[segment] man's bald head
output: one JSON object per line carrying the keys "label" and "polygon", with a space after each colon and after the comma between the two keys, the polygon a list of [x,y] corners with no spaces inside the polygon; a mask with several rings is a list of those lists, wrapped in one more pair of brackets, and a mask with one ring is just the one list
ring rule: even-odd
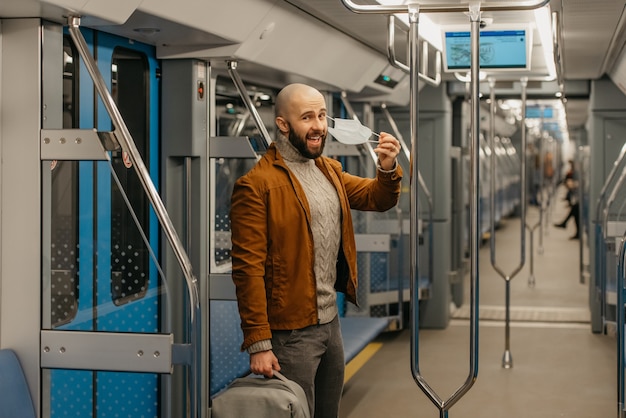
{"label": "man's bald head", "polygon": [[323,153],[327,132],[327,112],[325,98],[316,88],[303,84],[296,83],[288,85],[280,91],[276,98],[275,107],[275,122],[278,129],[302,155],[308,158],[317,158]]}
{"label": "man's bald head", "polygon": [[286,119],[290,118],[290,112],[293,108],[294,105],[299,106],[311,100],[324,100],[323,95],[316,89],[308,85],[299,83],[294,83],[286,86],[280,91],[276,98],[275,107],[275,117],[282,117]]}

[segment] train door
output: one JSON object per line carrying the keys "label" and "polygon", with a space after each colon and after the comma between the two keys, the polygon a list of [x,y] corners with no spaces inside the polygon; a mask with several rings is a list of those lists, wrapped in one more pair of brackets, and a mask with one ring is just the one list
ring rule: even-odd
{"label": "train door", "polygon": [[[87,347],[96,333],[103,337],[102,343],[109,345],[112,353],[124,342],[120,338],[131,334],[156,335],[167,329],[162,300],[166,300],[158,259],[158,223],[129,158],[121,151],[112,151],[104,161],[53,160],[44,162],[43,189],[45,206],[49,205],[49,217],[44,222],[44,257],[49,244],[49,272],[44,262],[44,294],[42,300],[42,330],[73,331],[63,335],[62,350],[71,353],[73,347]],[[69,357],[67,368],[43,369],[43,417],[86,416],[161,417],[160,374],[136,371],[136,367],[112,367],[107,371],[83,365],[74,368],[82,359]],[[154,183],[158,188],[158,102],[159,94],[158,65],[153,47],[100,32],[82,30],[103,77],[126,123]],[[110,118],[94,90],[91,78],[82,64],[70,38],[66,35],[63,42],[63,129],[97,129],[100,133],[113,131]],[[137,358],[142,357],[147,350],[137,350]]]}

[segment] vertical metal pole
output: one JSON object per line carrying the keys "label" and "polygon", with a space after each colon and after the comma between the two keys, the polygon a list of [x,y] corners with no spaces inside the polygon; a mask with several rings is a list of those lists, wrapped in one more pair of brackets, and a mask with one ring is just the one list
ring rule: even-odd
{"label": "vertical metal pole", "polygon": [[470,155],[470,185],[472,198],[470,204],[470,276],[471,287],[470,296],[471,313],[470,318],[470,370],[474,383],[478,373],[479,319],[479,251],[480,247],[479,212],[479,168],[480,154],[479,150],[480,110],[479,72],[480,68],[479,57],[480,17],[481,19],[480,4],[470,6],[471,38],[471,132]]}
{"label": "vertical metal pole", "polygon": [[[528,279],[528,287],[535,287],[534,262],[534,233],[535,229],[541,225],[541,207],[540,209],[540,215],[539,222],[533,225],[526,225],[529,231],[530,247],[529,246],[530,258],[530,275]],[[526,109],[526,91],[527,79],[522,83],[523,105],[523,110],[524,134],[523,139],[526,139],[525,115]],[[524,148],[524,158],[526,158],[526,151]],[[526,201],[522,202],[525,207]],[[543,115],[543,109],[542,112]]]}
{"label": "vertical metal pole", "polygon": [[183,162],[184,172],[184,186],[185,218],[183,223],[185,230],[185,249],[188,253],[191,248],[191,238],[192,234],[191,227],[191,220],[192,216],[191,212],[192,202],[192,184],[191,167],[192,157],[185,157]]}
{"label": "vertical metal pole", "polygon": [[522,156],[521,163],[521,175],[520,182],[521,186],[520,215],[521,217],[520,224],[522,264],[525,264],[526,244],[526,237],[525,233],[526,227],[527,205],[527,198],[526,194],[527,190],[527,161],[526,157],[527,141],[526,115],[527,109],[527,88],[528,78],[524,77],[520,79],[521,89],[521,99],[522,103],[521,114],[521,145],[520,147]]}
{"label": "vertical metal pole", "polygon": [[544,166],[544,133],[543,129],[544,123],[544,108],[545,107],[541,106],[541,124],[540,122],[541,130],[541,135],[539,138],[539,158],[540,170],[539,187],[541,199],[539,203],[540,203],[539,220],[539,242],[538,253],[542,255],[544,251],[543,242],[543,218],[544,212],[546,208],[546,204],[545,200],[547,199],[546,193],[544,193],[544,183],[545,179]]}
{"label": "vertical metal pole", "polygon": [[[579,223],[578,227],[579,239],[579,282],[584,285],[585,281],[585,271],[587,266],[584,262],[584,250],[589,244],[583,240],[584,235],[583,232],[584,230],[582,222],[585,202],[582,198],[585,188],[585,176],[583,176],[583,165],[586,152],[584,147],[580,146],[578,148],[578,156],[575,168],[579,169],[578,184],[579,208]],[[587,235],[587,241],[588,241],[589,235]]]}
{"label": "vertical metal pole", "polygon": [[[419,5],[408,5],[409,31],[410,88],[410,104],[409,108],[410,114],[411,157],[410,172],[410,276],[410,310],[411,316],[410,320],[411,334],[411,368],[414,378],[420,387],[419,374],[419,257],[419,247],[416,239],[419,235],[418,224],[419,205],[418,192],[418,167],[419,163],[418,152],[418,138],[419,96],[418,79],[416,74],[419,67],[418,40]],[[438,400],[435,394],[425,390],[426,395],[437,405]]]}
{"label": "vertical metal pole", "polygon": [[527,198],[526,194],[527,190],[527,161],[526,157],[527,141],[526,113],[527,111],[527,91],[528,77],[522,77],[520,81],[521,87],[521,99],[522,103],[521,114],[521,152],[523,157],[521,160],[521,176],[520,180],[521,186],[521,194],[520,211],[521,221],[520,228],[521,238],[522,260],[525,260],[526,248],[526,237],[525,233],[526,227],[527,205]]}
{"label": "vertical metal pole", "polygon": [[617,284],[617,332],[617,377],[617,393],[618,418],[624,418],[624,411],[625,395],[624,390],[624,380],[625,354],[624,350],[625,344],[625,311],[624,306],[625,276],[626,272],[625,269],[626,243],[624,236],[620,245],[620,249],[618,259]]}

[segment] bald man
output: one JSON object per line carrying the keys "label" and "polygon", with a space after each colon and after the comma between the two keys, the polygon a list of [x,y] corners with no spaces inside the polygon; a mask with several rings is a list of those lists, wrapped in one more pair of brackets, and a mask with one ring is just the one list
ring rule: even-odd
{"label": "bald man", "polygon": [[396,205],[400,194],[402,171],[396,160],[401,145],[392,135],[382,132],[375,152],[379,155],[376,178],[363,178],[343,172],[340,162],[322,155],[327,137],[327,109],[324,96],[317,90],[305,84],[289,84],[277,95],[275,107],[275,122],[278,129],[277,137],[265,154],[249,172],[237,180],[233,190],[230,215],[232,238],[232,277],[236,287],[238,304],[244,338],[241,348],[250,354],[250,368],[253,373],[271,377],[275,369],[300,384],[306,393],[312,418],[337,418],[344,377],[344,355],[336,298],[336,291],[345,293],[347,300],[356,304],[357,274],[355,241],[350,209],[384,212]]}

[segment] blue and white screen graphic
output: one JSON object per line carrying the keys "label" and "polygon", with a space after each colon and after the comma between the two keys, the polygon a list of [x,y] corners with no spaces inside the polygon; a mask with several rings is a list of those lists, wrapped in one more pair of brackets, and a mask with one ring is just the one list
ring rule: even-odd
{"label": "blue and white screen graphic", "polygon": [[[480,69],[522,69],[527,68],[527,38],[525,30],[501,30],[497,31],[480,31],[480,44],[479,61]],[[446,65],[448,70],[454,70],[469,69],[471,53],[470,42],[470,31],[445,32]]]}

